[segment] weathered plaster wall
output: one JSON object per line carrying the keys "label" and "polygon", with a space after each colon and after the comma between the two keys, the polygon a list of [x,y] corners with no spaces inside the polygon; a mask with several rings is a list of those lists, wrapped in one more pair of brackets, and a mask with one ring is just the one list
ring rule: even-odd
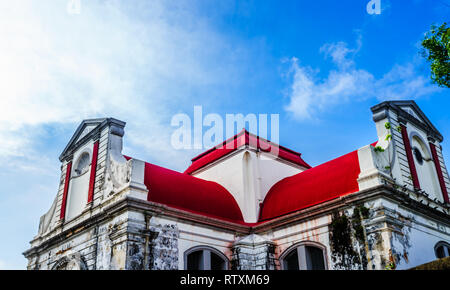
{"label": "weathered plaster wall", "polygon": [[275,263],[277,269],[281,269],[279,258],[288,249],[292,246],[301,242],[312,241],[320,244],[326,247],[326,251],[328,268],[331,268],[332,262],[328,254],[331,253],[329,245],[329,231],[328,226],[331,221],[331,215],[323,215],[323,216],[302,221],[275,229],[266,233],[263,237],[268,240],[272,240],[276,246],[275,251]]}
{"label": "weathered plaster wall", "polygon": [[267,240],[260,236],[255,234],[249,235],[239,239],[232,245],[231,269],[236,270],[276,270],[275,244],[271,241]]}
{"label": "weathered plaster wall", "polygon": [[127,212],[115,217],[108,221],[87,229],[82,227],[71,233],[65,236],[63,242],[57,242],[41,252],[37,256],[32,258],[27,269],[52,269],[60,260],[78,253],[88,269],[117,269],[124,268],[124,260],[123,246],[120,241],[120,235],[117,235],[118,232],[126,232]]}
{"label": "weathered plaster wall", "polygon": [[236,236],[234,232],[227,230],[220,229],[209,226],[203,226],[200,224],[179,221],[177,224],[180,234],[178,244],[179,248],[178,257],[178,269],[185,269],[184,253],[188,250],[196,246],[206,246],[214,248],[225,255],[229,262],[231,259],[231,245],[236,240]]}
{"label": "weathered plaster wall", "polygon": [[450,222],[444,223],[418,213],[400,206],[397,204],[387,200],[379,200],[373,206],[384,210],[384,215],[389,217],[392,221],[388,223],[392,229],[388,237],[391,251],[396,263],[397,269],[406,269],[414,267],[424,263],[432,261],[437,258],[434,251],[434,247],[438,241],[443,241],[450,242]]}

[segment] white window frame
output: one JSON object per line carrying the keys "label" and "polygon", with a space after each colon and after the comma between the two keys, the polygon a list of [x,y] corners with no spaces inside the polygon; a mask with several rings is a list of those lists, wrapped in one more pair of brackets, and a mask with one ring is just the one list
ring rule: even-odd
{"label": "white window frame", "polygon": [[326,271],[328,269],[327,252],[326,247],[319,243],[311,241],[305,241],[293,245],[284,251],[280,258],[281,263],[280,264],[282,270],[287,270],[286,265],[285,259],[291,252],[296,250],[298,259],[299,270],[308,270],[308,264],[306,252],[306,246],[313,247],[320,249],[322,253],[324,261],[324,267]]}
{"label": "white window frame", "polygon": [[435,252],[436,259],[437,258],[439,258],[437,253],[437,249],[442,246],[444,250],[444,257],[450,257],[450,244],[446,242],[442,241],[441,241],[437,243],[434,248]]}
{"label": "white window frame", "polygon": [[[71,172],[72,177],[77,177],[81,176],[87,172],[88,172],[92,162],[92,152],[91,148],[87,147],[86,147],[77,154],[76,158],[72,168],[72,174]],[[88,154],[88,162],[87,166],[85,166],[83,171],[79,173],[75,170],[79,169],[77,168],[81,159],[84,154]]]}
{"label": "white window frame", "polygon": [[224,269],[222,270],[228,270],[229,268],[229,261],[228,259],[223,253],[216,249],[208,246],[196,246],[189,249],[184,252],[184,269],[188,271],[188,255],[195,252],[200,251],[202,251],[203,265],[203,269],[200,270],[211,270],[211,252],[215,254],[221,258],[224,262]]}

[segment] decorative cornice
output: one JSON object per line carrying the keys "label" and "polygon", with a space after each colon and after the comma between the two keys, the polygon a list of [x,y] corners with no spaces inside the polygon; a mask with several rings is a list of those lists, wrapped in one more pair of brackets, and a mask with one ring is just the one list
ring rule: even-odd
{"label": "decorative cornice", "polygon": [[449,214],[444,213],[436,209],[434,209],[411,198],[402,192],[388,185],[380,185],[372,188],[347,195],[300,211],[294,212],[252,227],[251,232],[260,233],[279,227],[285,226],[300,221],[318,217],[319,216],[327,215],[340,208],[355,205],[374,198],[384,197],[397,202],[413,211],[418,212],[428,217],[433,218],[447,224],[449,223]]}
{"label": "decorative cornice", "polygon": [[243,234],[249,234],[251,228],[247,225],[224,220],[212,217],[210,217],[176,208],[171,207],[166,205],[145,200],[128,197],[126,200],[129,206],[136,210],[146,211],[150,210],[156,215],[166,215],[166,216],[184,220],[192,221],[200,224],[207,225]]}
{"label": "decorative cornice", "polygon": [[[165,205],[130,197],[126,197],[113,204],[103,207],[102,211],[80,222],[74,226],[64,230],[38,245],[24,252],[23,255],[27,257],[47,249],[54,245],[63,241],[70,236],[84,232],[95,226],[99,223],[106,221],[115,215],[130,210],[142,211],[155,216],[164,215],[171,217],[195,222],[201,224],[215,227],[242,234],[249,234],[251,228],[248,226],[243,224],[239,224],[197,214],[179,209],[169,207]],[[54,231],[59,230],[56,227]]]}
{"label": "decorative cornice", "polygon": [[131,197],[127,197],[113,204],[104,207],[101,212],[90,217],[71,228],[65,230],[23,253],[27,258],[52,246],[63,241],[69,236],[82,233],[117,214],[130,210],[142,211],[155,216],[163,215],[174,218],[198,223],[204,225],[235,232],[241,235],[248,235],[254,233],[261,233],[301,221],[329,214],[336,210],[359,204],[368,200],[383,197],[398,203],[411,210],[422,214],[445,224],[449,223],[449,215],[413,199],[407,194],[388,185],[379,185],[379,186],[347,195],[318,205],[289,214],[258,224],[240,224],[206,216],[170,207],[169,206]]}
{"label": "decorative cornice", "polygon": [[[444,141],[443,140],[443,136],[434,126],[419,107],[413,100],[409,100],[405,101],[386,101],[372,107],[371,106],[371,110],[374,116],[374,121],[378,115],[387,110],[390,109],[397,113],[398,117],[398,121],[405,124],[409,122],[413,124],[417,127],[425,131],[427,135],[434,138],[440,142]],[[402,106],[408,106],[412,107],[417,115],[421,118],[423,122],[422,122],[412,115],[407,112],[400,107]]]}
{"label": "decorative cornice", "polygon": [[[91,119],[83,120],[75,132],[63,151],[59,157],[59,159],[61,162],[65,160],[68,161],[77,149],[85,144],[90,140],[99,140],[101,135],[101,131],[107,126],[111,127],[110,133],[122,137],[124,134],[124,127],[126,124],[125,122],[112,118],[100,118],[98,119]],[[76,140],[87,126],[95,126],[89,133],[88,133],[79,140],[77,142]]]}

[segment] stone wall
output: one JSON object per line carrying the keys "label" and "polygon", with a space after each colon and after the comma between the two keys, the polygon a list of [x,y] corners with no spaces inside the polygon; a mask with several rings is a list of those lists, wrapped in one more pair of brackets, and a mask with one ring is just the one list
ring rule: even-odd
{"label": "stone wall", "polygon": [[264,239],[257,235],[253,234],[243,238],[239,240],[233,245],[232,250],[232,256],[231,265],[233,270],[275,270],[275,247],[273,242]]}
{"label": "stone wall", "polygon": [[157,237],[153,240],[151,244],[150,255],[150,269],[155,270],[178,270],[178,245],[179,231],[177,225],[171,224],[163,225],[159,224],[155,224],[150,226],[150,231],[157,233]]}

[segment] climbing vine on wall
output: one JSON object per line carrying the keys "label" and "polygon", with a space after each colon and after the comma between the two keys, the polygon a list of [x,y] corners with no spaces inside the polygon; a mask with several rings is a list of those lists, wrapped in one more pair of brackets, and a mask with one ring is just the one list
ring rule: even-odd
{"label": "climbing vine on wall", "polygon": [[362,223],[363,220],[369,218],[369,211],[366,207],[362,206],[358,206],[354,208],[352,217],[351,222],[353,233],[355,240],[355,245],[360,258],[360,263],[361,267],[365,270],[367,269],[367,263],[368,263],[367,259],[366,244],[367,246],[366,240],[367,240],[365,231],[364,227]]}
{"label": "climbing vine on wall", "polygon": [[369,214],[369,210],[363,206],[358,206],[354,208],[352,216],[348,217],[345,213],[334,212],[332,216],[332,221],[329,227],[329,233],[331,252],[332,250],[331,258],[336,269],[342,269],[346,270],[351,269],[367,269],[367,261],[365,245],[366,245],[366,239],[362,220],[368,218]]}

